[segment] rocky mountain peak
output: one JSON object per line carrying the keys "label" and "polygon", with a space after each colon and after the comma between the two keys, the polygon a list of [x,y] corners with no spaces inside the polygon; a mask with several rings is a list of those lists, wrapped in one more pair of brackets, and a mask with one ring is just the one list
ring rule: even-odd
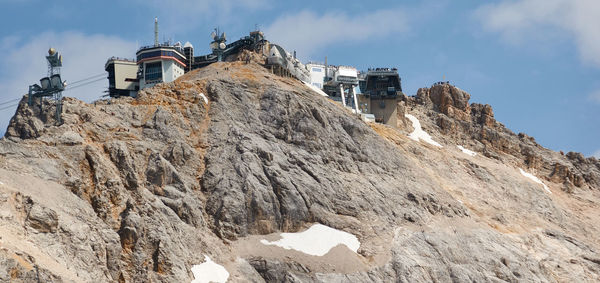
{"label": "rocky mountain peak", "polygon": [[[297,80],[274,76],[255,59],[251,63],[233,62],[217,63],[189,73],[174,82],[141,91],[138,98],[102,100],[89,104],[70,98],[64,100],[63,124],[58,126],[46,112],[53,113],[51,103],[29,107],[23,99],[0,145],[0,281],[95,282],[190,282],[196,274],[193,267],[207,262],[222,265],[232,282],[336,282],[523,281],[592,281],[598,278],[598,211],[600,162],[575,153],[561,154],[545,149],[525,134],[515,134],[495,120],[490,105],[469,104],[470,94],[446,83],[420,89],[415,97],[405,97],[399,104],[399,128],[367,123],[338,104],[318,94]],[[352,235],[360,243],[356,251],[339,244],[322,256],[277,246],[281,231],[291,233],[307,230],[316,223]],[[407,137],[417,127],[404,117],[411,114],[440,147]]]}

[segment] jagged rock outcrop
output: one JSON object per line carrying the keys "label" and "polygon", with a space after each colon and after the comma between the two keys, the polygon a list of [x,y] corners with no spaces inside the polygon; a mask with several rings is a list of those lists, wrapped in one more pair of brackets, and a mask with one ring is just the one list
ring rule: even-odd
{"label": "jagged rock outcrop", "polygon": [[521,163],[526,167],[537,171],[547,180],[557,183],[562,184],[565,191],[571,191],[575,188],[598,188],[600,184],[598,180],[600,173],[594,166],[598,162],[592,158],[587,159],[578,153],[570,153],[565,157],[558,153],[544,148],[537,143],[534,138],[523,133],[515,134],[494,119],[492,106],[473,103],[469,106],[470,95],[452,85],[446,83],[434,85],[430,88],[420,88],[415,97],[408,100],[409,104],[417,104],[425,106],[427,116],[434,118],[439,131],[449,138],[451,143],[460,144],[467,144],[475,142],[474,147],[489,157],[500,159],[513,159],[512,162]]}
{"label": "jagged rock outcrop", "polygon": [[[350,112],[290,78],[278,78],[256,63],[218,63],[187,74],[175,82],[140,91],[137,99],[123,98],[89,104],[70,98],[64,99],[63,125],[54,125],[54,119],[22,102],[0,146],[0,226],[0,280],[88,282],[189,282],[193,278],[191,267],[204,261],[204,254],[227,267],[233,281],[302,282],[537,281],[593,281],[599,279],[597,255],[600,229],[593,203],[597,201],[599,161],[571,153],[564,156],[542,148],[526,135],[515,135],[495,120],[490,105],[468,104],[470,94],[446,84],[419,90],[418,96],[406,98],[399,106],[403,112],[417,116],[426,131],[446,146],[440,148],[409,139],[405,134],[413,129],[406,123],[399,123],[399,130],[376,124],[368,125]],[[259,240],[274,232],[297,232],[316,222],[354,234],[362,242],[356,254],[340,245],[322,258],[274,247],[267,248]],[[534,170],[550,187],[552,194],[519,173],[518,167]],[[465,145],[485,156],[468,156],[447,145]],[[559,189],[566,183],[573,186],[569,195]]]}

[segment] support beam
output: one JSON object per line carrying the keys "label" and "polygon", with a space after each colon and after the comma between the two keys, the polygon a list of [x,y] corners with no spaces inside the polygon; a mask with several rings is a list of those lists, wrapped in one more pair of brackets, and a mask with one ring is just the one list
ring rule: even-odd
{"label": "support beam", "polygon": [[31,85],[29,86],[28,99],[28,105],[31,106],[33,105],[33,86]]}
{"label": "support beam", "polygon": [[340,84],[339,87],[340,92],[342,100],[342,103],[345,108],[346,106],[346,101],[345,97],[344,88],[343,84]]}
{"label": "support beam", "polygon": [[350,93],[352,94],[354,103],[354,106],[356,114],[360,114],[358,107],[357,99],[357,95],[356,95],[354,85],[350,86]]}

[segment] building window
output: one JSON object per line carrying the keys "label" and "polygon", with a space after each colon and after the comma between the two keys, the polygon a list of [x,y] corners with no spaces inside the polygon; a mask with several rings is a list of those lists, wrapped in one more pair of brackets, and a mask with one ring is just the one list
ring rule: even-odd
{"label": "building window", "polygon": [[312,70],[312,72],[322,72],[322,69],[321,68],[317,68],[313,67]]}
{"label": "building window", "polygon": [[145,79],[146,81],[151,80],[152,80],[162,79],[162,62],[152,62],[154,63],[150,63],[146,64]]}

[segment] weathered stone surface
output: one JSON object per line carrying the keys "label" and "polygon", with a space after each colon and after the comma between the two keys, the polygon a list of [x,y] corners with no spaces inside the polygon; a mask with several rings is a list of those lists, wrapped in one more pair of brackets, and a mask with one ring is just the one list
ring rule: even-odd
{"label": "weathered stone surface", "polygon": [[58,225],[58,217],[55,211],[35,203],[29,203],[25,205],[29,208],[26,209],[27,217],[25,221],[27,226],[31,227],[39,232],[49,232],[53,233],[56,232]]}
{"label": "weathered stone surface", "polygon": [[515,134],[495,120],[491,105],[474,103],[469,106],[469,94],[449,84],[437,84],[429,88],[423,88],[419,89],[416,96],[406,101],[408,107],[423,106],[422,110],[426,116],[433,117],[439,132],[444,135],[440,137],[454,144],[467,144],[475,142],[481,152],[488,157],[498,159],[512,159],[526,167],[536,171],[540,171],[543,178],[550,181],[562,184],[565,191],[572,192],[574,188],[600,187],[600,171],[590,157],[586,158],[580,153],[569,152],[566,157],[542,147],[531,137],[523,133]]}
{"label": "weathered stone surface", "polygon": [[[257,64],[220,63],[189,73],[174,83],[163,84],[141,91],[137,99],[123,98],[87,104],[67,97],[64,102],[63,126],[54,126],[53,113],[41,112],[22,103],[0,145],[0,248],[0,280],[90,282],[191,282],[191,267],[204,261],[204,254],[228,269],[232,281],[303,282],[497,282],[598,281],[597,253],[600,231],[596,210],[600,162],[572,152],[565,156],[543,148],[525,134],[516,135],[495,120],[490,105],[469,104],[470,94],[446,84],[418,90],[417,97],[403,98],[398,107],[398,115],[411,114],[417,116],[424,130],[445,146],[440,148],[411,140],[406,135],[413,127],[400,118],[398,129],[366,123],[294,79],[277,77]],[[357,235],[361,243],[357,255],[341,246],[323,257],[312,257],[296,252],[262,245],[258,239],[277,236],[264,234],[301,231],[316,222]],[[533,173],[549,186],[553,195],[520,174],[518,167]],[[467,156],[455,148],[459,144],[482,154]],[[257,255],[247,251],[257,247],[273,252]]]}

